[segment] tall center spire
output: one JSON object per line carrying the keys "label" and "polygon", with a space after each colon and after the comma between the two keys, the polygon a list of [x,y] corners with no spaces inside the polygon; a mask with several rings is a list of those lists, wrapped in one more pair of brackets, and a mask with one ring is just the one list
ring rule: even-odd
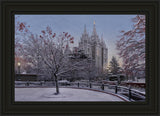
{"label": "tall center spire", "polygon": [[93,32],[92,34],[95,35],[97,35],[95,24],[95,22],[94,20]]}
{"label": "tall center spire", "polygon": [[95,22],[94,20],[94,24],[95,26]]}

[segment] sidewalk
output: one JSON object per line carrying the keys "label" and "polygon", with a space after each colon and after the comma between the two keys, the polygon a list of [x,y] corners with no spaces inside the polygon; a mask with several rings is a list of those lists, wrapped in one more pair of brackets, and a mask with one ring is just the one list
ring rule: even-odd
{"label": "sidewalk", "polygon": [[120,98],[109,94],[96,91],[82,89],[64,88],[60,88],[60,94],[58,95],[54,95],[55,91],[56,91],[55,88],[15,88],[15,101],[109,101],[116,102],[118,101],[123,102],[124,100]]}

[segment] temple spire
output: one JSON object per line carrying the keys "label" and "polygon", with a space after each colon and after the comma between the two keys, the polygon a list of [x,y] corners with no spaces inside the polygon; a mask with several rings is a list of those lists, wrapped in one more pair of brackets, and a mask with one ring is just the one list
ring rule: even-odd
{"label": "temple spire", "polygon": [[95,23],[95,22],[94,20],[93,32],[92,34],[95,35],[97,35]]}

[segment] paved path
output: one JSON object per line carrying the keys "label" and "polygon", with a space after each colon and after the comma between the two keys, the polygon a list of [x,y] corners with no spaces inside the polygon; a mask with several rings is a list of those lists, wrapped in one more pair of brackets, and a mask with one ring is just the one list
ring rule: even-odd
{"label": "paved path", "polygon": [[60,88],[60,94],[58,95],[54,95],[55,91],[55,88],[15,88],[15,101],[122,101],[124,100],[120,98],[112,95],[100,92],[89,90],[80,89],[64,88]]}

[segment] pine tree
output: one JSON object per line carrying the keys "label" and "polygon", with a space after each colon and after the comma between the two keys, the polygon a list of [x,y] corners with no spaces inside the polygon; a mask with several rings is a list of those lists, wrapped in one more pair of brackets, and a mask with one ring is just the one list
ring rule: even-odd
{"label": "pine tree", "polygon": [[118,73],[120,69],[119,64],[116,58],[116,57],[113,56],[111,62],[110,60],[110,64],[109,69],[112,74],[118,74]]}

